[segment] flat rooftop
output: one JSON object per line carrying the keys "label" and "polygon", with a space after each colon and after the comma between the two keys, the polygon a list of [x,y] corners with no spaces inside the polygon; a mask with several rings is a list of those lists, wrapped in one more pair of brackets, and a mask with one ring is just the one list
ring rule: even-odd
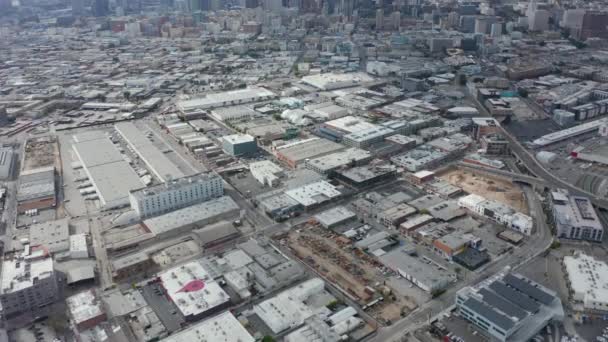
{"label": "flat rooftop", "polygon": [[214,281],[202,264],[197,261],[193,261],[186,264],[172,268],[161,273],[159,277],[167,294],[179,309],[184,316],[195,316],[229,302],[230,298],[228,294]]}
{"label": "flat rooftop", "polygon": [[165,182],[170,179],[183,178],[185,174],[161,151],[142,133],[141,129],[137,127],[131,122],[123,122],[115,125],[115,128],[123,138],[133,149],[160,181]]}
{"label": "flat rooftop", "polygon": [[190,326],[186,329],[172,335],[161,340],[161,342],[198,342],[202,341],[215,342],[252,342],[256,341],[234,316],[231,312],[227,311],[216,316]]}
{"label": "flat rooftop", "polygon": [[212,200],[173,211],[163,215],[147,219],[143,223],[153,234],[157,235],[168,232],[174,229],[178,229],[185,226],[194,225],[198,223],[229,212],[240,209],[230,196],[223,196]]}

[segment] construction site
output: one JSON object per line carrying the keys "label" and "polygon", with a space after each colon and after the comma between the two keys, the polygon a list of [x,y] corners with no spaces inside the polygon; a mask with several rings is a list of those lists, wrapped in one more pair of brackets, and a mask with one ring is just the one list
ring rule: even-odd
{"label": "construction site", "polygon": [[339,289],[350,298],[355,301],[380,323],[389,324],[407,315],[417,307],[414,301],[402,296],[394,295],[392,289],[385,285],[385,279],[393,273],[386,268],[374,258],[359,249],[354,247],[350,239],[323,228],[316,223],[308,222],[287,234],[279,237],[281,243],[288,246],[296,256],[311,267],[320,275]]}
{"label": "construction site", "polygon": [[470,171],[457,168],[449,168],[436,176],[462,189],[468,193],[479,195],[489,200],[493,200],[509,206],[520,212],[527,214],[528,209],[523,191],[517,185],[498,178],[493,178],[476,174]]}
{"label": "construction site", "polygon": [[53,166],[57,167],[61,165],[59,158],[60,158],[59,148],[57,138],[53,136],[46,136],[29,139],[26,141],[24,149],[24,154],[22,162],[22,171],[26,171],[36,169]]}

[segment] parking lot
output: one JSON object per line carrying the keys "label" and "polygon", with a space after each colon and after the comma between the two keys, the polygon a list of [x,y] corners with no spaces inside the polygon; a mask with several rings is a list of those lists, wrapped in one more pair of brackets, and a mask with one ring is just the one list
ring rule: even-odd
{"label": "parking lot", "polygon": [[180,329],[185,322],[184,318],[180,313],[176,306],[167,298],[160,284],[156,283],[152,283],[144,286],[141,288],[142,294],[148,305],[152,308],[168,331],[173,332]]}

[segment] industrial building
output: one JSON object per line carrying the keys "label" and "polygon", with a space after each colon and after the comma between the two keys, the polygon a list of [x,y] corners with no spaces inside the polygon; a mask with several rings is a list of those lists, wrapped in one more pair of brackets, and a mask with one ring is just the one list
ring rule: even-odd
{"label": "industrial building", "polygon": [[499,202],[488,200],[478,195],[472,194],[459,198],[458,203],[460,206],[482,217],[487,218],[497,223],[517,231],[526,235],[531,235],[534,224],[531,217],[522,213],[516,211],[512,208]]}
{"label": "industrial building", "polygon": [[145,218],[165,213],[197,203],[220,197],[224,195],[223,181],[220,176],[212,172],[207,172],[177,179],[169,180],[167,182],[150,187],[133,190],[129,193],[129,198],[131,207],[141,218]]}
{"label": "industrial building", "polygon": [[147,272],[153,268],[154,264],[149,255],[145,251],[123,255],[111,261],[110,266],[112,274],[112,279],[115,281],[122,281],[142,273]]}
{"label": "industrial building", "polygon": [[161,342],[205,341],[240,342],[252,342],[256,341],[229,310],[216,316],[207,319],[199,323],[194,324],[186,329],[160,340]]}
{"label": "industrial building", "polygon": [[255,116],[259,116],[261,114],[248,107],[242,106],[233,106],[235,107],[216,108],[211,111],[211,117],[216,120],[220,122],[227,122],[235,120],[240,120],[251,119]]}
{"label": "industrial building", "polygon": [[324,228],[331,229],[335,227],[351,221],[356,220],[357,216],[355,213],[343,206],[340,206],[324,211],[314,216],[314,217]]}
{"label": "industrial building", "polygon": [[44,167],[22,171],[19,177],[19,183],[17,191],[17,208],[19,213],[34,209],[45,209],[55,207],[56,203],[55,168],[53,166]]}
{"label": "industrial building", "polygon": [[561,301],[556,293],[518,274],[509,273],[507,274],[499,274],[473,287],[465,287],[457,292],[456,301],[456,306],[460,315],[480,329],[487,336],[493,340],[504,342],[529,341],[549,324],[563,320],[564,313]]}
{"label": "industrial building", "polygon": [[80,332],[94,327],[107,319],[107,317],[101,301],[97,296],[94,290],[92,289],[78,293],[67,298],[66,299],[67,310],[71,321]]}
{"label": "industrial building", "polygon": [[603,238],[603,226],[590,200],[586,197],[570,195],[567,190],[559,189],[561,190],[551,192],[551,210],[558,237],[563,238],[601,242]]}
{"label": "industrial building", "polygon": [[341,141],[344,136],[353,133],[381,128],[379,126],[368,122],[359,117],[351,116],[345,116],[323,123],[319,128],[319,133],[323,136],[334,141]]}
{"label": "industrial building", "polygon": [[236,134],[232,135],[225,136],[221,138],[223,151],[232,156],[246,156],[254,154],[257,152],[257,144],[254,137],[250,135],[244,134]]}
{"label": "industrial building", "polygon": [[6,256],[2,263],[0,289],[0,303],[2,307],[2,315],[5,320],[13,318],[25,313],[31,313],[35,318],[37,311],[59,300],[60,293],[58,281],[58,276],[55,272],[52,259],[43,248],[34,248],[26,244],[23,253],[14,255],[8,259]]}
{"label": "industrial building", "polygon": [[306,303],[308,299],[324,291],[324,282],[319,278],[313,278],[302,283],[258,304],[254,305],[253,310],[257,315],[270,329],[275,335],[288,329],[302,325],[306,319],[316,314]]}
{"label": "industrial building", "polygon": [[366,163],[372,159],[372,155],[370,152],[357,148],[350,148],[343,151],[338,152],[311,159],[307,160],[305,164],[306,168],[314,171],[320,174],[327,175],[340,168],[346,166],[358,166]]}
{"label": "industrial building", "polygon": [[283,169],[271,161],[267,160],[255,162],[249,164],[249,169],[252,175],[260,184],[264,186],[273,187],[277,186],[283,174]]}
{"label": "industrial building", "polygon": [[31,225],[29,229],[29,241],[32,246],[41,246],[48,250],[50,253],[54,253],[66,251],[70,249],[69,238],[69,218],[64,218],[58,220],[36,223]]}
{"label": "industrial building", "polygon": [[361,189],[395,177],[396,173],[396,167],[390,163],[379,160],[374,160],[368,165],[355,167],[338,171],[335,175],[336,179],[349,186],[354,188]]}
{"label": "industrial building", "polygon": [[177,102],[177,108],[183,113],[187,113],[193,111],[204,110],[208,110],[216,108],[229,106],[270,100],[275,98],[277,96],[272,91],[259,87],[254,87],[250,88],[234,90],[225,92],[208,94],[204,97],[195,99]]}
{"label": "industrial building", "polygon": [[356,73],[346,73],[342,74],[334,73],[326,73],[306,76],[301,79],[303,83],[324,91],[352,87],[374,81],[374,78],[365,73],[358,72]]}
{"label": "industrial building", "polygon": [[336,187],[326,181],[323,180],[307,184],[300,187],[288,190],[283,193],[290,197],[298,203],[305,209],[310,209],[318,206],[326,202],[336,199],[343,194],[339,191],[338,191]]}
{"label": "industrial building", "polygon": [[138,176],[116,147],[102,131],[93,131],[86,134],[74,136],[74,140],[73,149],[89,180],[94,187],[101,203],[103,209],[108,210],[114,208],[124,207],[129,205],[129,191],[140,188],[144,185]]}
{"label": "industrial building", "polygon": [[177,307],[179,311],[187,321],[194,321],[217,312],[225,308],[230,302],[230,297],[210,275],[200,262],[193,261],[186,264],[169,269],[159,274],[158,278],[166,294]]}
{"label": "industrial building", "polygon": [[428,145],[423,145],[403,154],[398,155],[391,158],[391,161],[398,166],[405,168],[407,171],[414,172],[436,168],[449,159],[449,153],[437,150]]}
{"label": "industrial building", "polygon": [[418,210],[405,203],[401,203],[397,205],[385,210],[378,213],[377,217],[379,222],[385,227],[391,229],[395,229],[402,223],[410,216],[415,214]]}
{"label": "industrial building", "polygon": [[227,219],[232,219],[238,217],[239,206],[228,196],[223,196],[211,200],[166,213],[162,215],[146,219],[142,222],[146,229],[159,239],[170,236],[175,236],[218,220]]}
{"label": "industrial building", "polygon": [[115,125],[116,130],[145,164],[149,170],[153,173],[156,178],[162,182],[166,182],[171,179],[183,178],[185,175],[163,152],[158,149],[142,131],[131,122],[123,122]]}
{"label": "industrial building", "polygon": [[320,138],[308,138],[310,139],[300,140],[276,147],[275,151],[275,155],[278,160],[289,168],[294,169],[305,162],[309,159],[317,158],[323,156],[344,150],[344,146],[326,139]]}
{"label": "industrial building", "polygon": [[12,171],[14,163],[14,153],[12,148],[8,147],[0,147],[0,180],[6,180],[10,178],[12,174]]}
{"label": "industrial building", "polygon": [[597,286],[597,284],[608,284],[608,265],[603,261],[598,260],[591,256],[585,254],[578,251],[572,256],[564,256],[563,262],[567,278],[567,282],[573,304],[574,310],[581,312],[588,312],[603,313],[608,312],[608,289],[604,286]]}
{"label": "industrial building", "polygon": [[456,275],[445,270],[431,265],[417,257],[411,256],[404,250],[397,248],[380,256],[379,260],[386,266],[428,293],[434,293],[446,289],[452,282],[456,281]]}
{"label": "industrial building", "polygon": [[360,148],[364,148],[376,143],[384,141],[385,138],[395,134],[395,131],[389,128],[383,127],[379,127],[355,132],[343,136],[343,143],[348,146]]}

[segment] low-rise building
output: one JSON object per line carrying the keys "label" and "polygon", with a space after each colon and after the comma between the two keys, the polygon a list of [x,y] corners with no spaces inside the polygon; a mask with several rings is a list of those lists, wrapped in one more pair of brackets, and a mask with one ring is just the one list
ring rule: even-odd
{"label": "low-rise building", "polygon": [[272,162],[267,160],[255,162],[249,164],[249,169],[252,175],[258,182],[264,186],[273,187],[277,186],[283,173],[283,169],[279,166]]}
{"label": "low-rise building", "polygon": [[571,291],[571,298],[573,302],[574,310],[581,311],[599,312],[603,313],[608,311],[608,289],[604,286],[597,286],[597,284],[608,284],[608,265],[603,261],[598,260],[580,252],[578,252],[572,256],[565,256],[563,262],[566,273],[568,286]]}
{"label": "low-rise building", "polygon": [[167,295],[176,306],[185,319],[189,321],[194,321],[219,311],[226,307],[230,302],[230,297],[210,275],[200,262],[193,261],[186,264],[169,269],[159,274],[158,278],[162,285]]}
{"label": "low-rise building", "polygon": [[505,274],[499,274],[473,287],[465,287],[457,292],[456,303],[460,316],[480,328],[482,333],[493,340],[504,342],[528,341],[540,332],[551,322],[564,320],[564,312],[561,301],[556,293],[520,275],[511,273]]}
{"label": "low-rise building", "polygon": [[326,139],[318,138],[310,138],[308,139],[300,140],[276,147],[274,152],[277,159],[288,167],[294,169],[308,160],[320,157],[344,150],[345,146]]}
{"label": "low-rise building", "polygon": [[334,171],[342,167],[349,166],[358,166],[366,163],[372,159],[372,155],[370,152],[357,148],[350,148],[343,151],[330,154],[312,159],[306,160],[306,168],[310,169],[321,174],[330,174]]}
{"label": "low-rise building", "polygon": [[384,254],[379,257],[380,261],[387,267],[391,269],[423,290],[430,293],[436,293],[446,289],[450,284],[456,280],[456,275],[445,270],[428,264],[417,257],[411,256],[405,251],[400,249],[396,249]]}
{"label": "low-rise building", "polygon": [[90,329],[107,319],[106,313],[105,313],[100,300],[93,289],[91,289],[71,296],[66,299],[66,301],[68,312],[72,322],[79,331]]}
{"label": "low-rise building", "polygon": [[42,246],[52,253],[67,251],[70,247],[69,242],[69,218],[64,218],[59,220],[49,221],[34,224],[30,226],[29,235],[29,241],[32,246]]}
{"label": "low-rise building", "polygon": [[312,183],[293,189],[285,191],[285,194],[297,202],[305,209],[309,209],[320,205],[324,203],[337,198],[342,195],[340,191],[330,183],[324,180]]}
{"label": "low-rise building", "polygon": [[410,216],[415,214],[418,210],[406,203],[402,203],[398,205],[385,210],[381,212],[377,215],[379,222],[385,227],[394,229],[398,227],[402,223]]}
{"label": "low-rise building", "polygon": [[234,316],[231,312],[227,311],[220,314],[193,325],[186,329],[172,335],[161,340],[161,342],[205,341],[242,342],[252,342],[256,341],[243,326]]}
{"label": "low-rise building", "polygon": [[327,210],[315,215],[315,219],[325,228],[330,229],[334,227],[353,220],[357,218],[356,214],[343,206],[339,206],[334,208]]}
{"label": "low-rise building", "polygon": [[462,207],[482,217],[484,217],[509,228],[520,232],[526,235],[531,235],[533,228],[533,221],[531,217],[522,213],[516,211],[512,208],[504,204],[494,201],[488,200],[478,195],[472,194],[467,196],[462,197],[458,200],[458,204]]}

